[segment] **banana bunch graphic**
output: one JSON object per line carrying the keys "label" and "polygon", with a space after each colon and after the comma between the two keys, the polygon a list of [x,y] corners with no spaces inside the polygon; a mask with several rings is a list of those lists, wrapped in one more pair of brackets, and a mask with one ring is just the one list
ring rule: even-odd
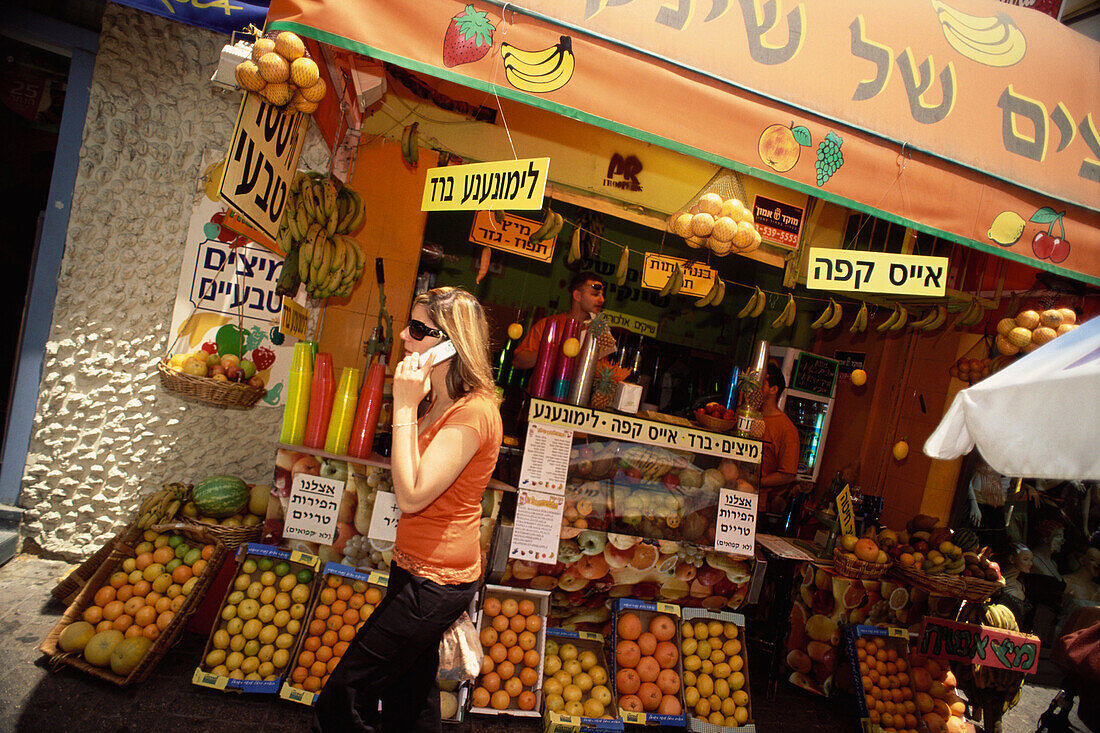
{"label": "banana bunch graphic", "polygon": [[889,331],[893,332],[901,330],[907,324],[909,317],[908,310],[903,306],[898,304],[894,304],[891,314],[887,319],[876,327],[876,331],[881,333]]}
{"label": "banana bunch graphic", "polygon": [[412,167],[416,168],[419,158],[419,145],[418,122],[414,122],[404,128],[401,140],[401,150],[404,160]]}
{"label": "banana bunch graphic", "polygon": [[956,318],[953,324],[954,328],[960,329],[976,325],[981,321],[984,316],[985,312],[984,308],[976,297],[971,296],[970,301],[964,309],[959,314]]}
{"label": "banana bunch graphic", "polygon": [[869,313],[865,302],[862,303],[855,319],[849,329],[849,332],[853,334],[857,333],[861,333],[865,331],[868,323]]}
{"label": "banana bunch graphic", "polygon": [[190,496],[191,487],[182,483],[171,483],[163,486],[157,491],[144,497],[138,510],[136,523],[139,528],[146,529],[170,520],[175,516],[182,504],[188,500]]}
{"label": "banana bunch graphic", "polygon": [[209,200],[216,202],[220,200],[219,194],[221,181],[227,164],[228,158],[223,158],[208,166],[203,175],[203,183],[202,185],[204,193]]}
{"label": "banana bunch graphic", "polygon": [[218,328],[231,322],[230,318],[216,313],[202,312],[196,311],[181,323],[177,330],[176,337],[178,339],[187,334],[189,350],[193,351],[204,342],[206,334],[211,330]]}
{"label": "banana bunch graphic", "polygon": [[504,64],[506,78],[511,85],[518,89],[529,92],[542,94],[552,92],[564,86],[571,79],[575,66],[575,57],[572,50],[571,37],[562,35],[557,44],[540,50],[528,51],[503,42],[500,46],[500,51]]}
{"label": "banana bunch graphic", "polygon": [[305,283],[307,293],[317,299],[332,296],[347,297],[362,274],[367,259],[358,244],[350,235],[362,226],[365,216],[365,208],[359,195],[350,188],[339,187],[336,180],[316,172],[299,172],[289,192],[280,230],[278,243],[287,253],[276,290],[278,294],[294,296],[300,283]]}
{"label": "banana bunch graphic", "polygon": [[766,294],[758,287],[754,286],[753,293],[743,307],[737,314],[737,318],[742,319],[748,317],[756,318],[760,316],[765,308],[766,304]]}
{"label": "banana bunch graphic", "polygon": [[966,58],[991,67],[1007,67],[1018,63],[1025,56],[1027,45],[1025,38],[1008,13],[998,12],[991,16],[974,16],[959,11],[938,0],[932,0],[932,5],[940,22],[945,38],[954,49]]}
{"label": "banana bunch graphic", "polygon": [[781,328],[793,325],[796,315],[796,306],[792,295],[788,294],[788,298],[784,308],[779,315],[773,321],[771,325],[774,328]]}
{"label": "banana bunch graphic", "polygon": [[672,296],[678,294],[681,288],[683,281],[683,273],[682,268],[678,265],[673,270],[668,279],[659,292],[659,296],[663,297],[668,296]]}
{"label": "banana bunch graphic", "polygon": [[945,306],[940,305],[929,309],[927,313],[920,319],[909,324],[910,328],[914,330],[919,330],[928,332],[936,330],[945,324],[947,316],[947,310]]}
{"label": "banana bunch graphic", "polygon": [[830,298],[827,306],[820,316],[811,324],[811,328],[815,330],[823,328],[828,329],[835,328],[840,322],[843,317],[843,307],[832,298]]}
{"label": "banana bunch graphic", "polygon": [[725,284],[720,277],[715,276],[713,284],[706,294],[694,303],[695,307],[700,308],[707,306],[716,306],[721,304],[725,294]]}

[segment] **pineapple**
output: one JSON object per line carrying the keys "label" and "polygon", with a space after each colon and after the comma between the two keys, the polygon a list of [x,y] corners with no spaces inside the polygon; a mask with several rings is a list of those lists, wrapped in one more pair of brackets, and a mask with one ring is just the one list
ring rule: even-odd
{"label": "pineapple", "polygon": [[617,366],[606,360],[601,360],[597,365],[594,374],[589,406],[595,408],[603,408],[609,406],[617,388],[618,383],[622,381],[631,373],[630,369]]}

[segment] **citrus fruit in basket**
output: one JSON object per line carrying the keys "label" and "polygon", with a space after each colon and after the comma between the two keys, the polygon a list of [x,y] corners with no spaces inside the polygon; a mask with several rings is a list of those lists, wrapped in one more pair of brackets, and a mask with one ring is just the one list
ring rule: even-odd
{"label": "citrus fruit in basket", "polygon": [[[542,621],[535,603],[527,598],[506,596],[488,595],[482,604],[480,640],[485,653],[482,669],[474,683],[475,687],[472,697],[474,707],[490,707],[500,710],[510,709],[533,710],[537,703],[538,669],[543,657],[536,648]],[[549,645],[545,648],[547,655],[544,671],[554,693],[547,693],[547,701],[554,697],[561,702],[560,708],[563,712],[567,704],[563,695],[565,685],[554,685],[553,680],[555,674],[565,674],[562,656],[549,653],[561,651]],[[579,667],[575,657],[569,657]]]}

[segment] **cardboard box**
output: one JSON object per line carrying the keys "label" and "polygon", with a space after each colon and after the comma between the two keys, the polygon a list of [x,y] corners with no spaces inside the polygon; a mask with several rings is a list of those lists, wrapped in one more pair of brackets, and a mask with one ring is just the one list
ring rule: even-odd
{"label": "cardboard box", "polygon": [[[733,624],[736,628],[736,634],[730,638],[724,631],[718,638],[728,641],[732,640],[740,643],[730,647],[730,654],[725,655],[725,663],[731,667],[731,673],[720,677],[715,668],[711,674],[713,680],[724,679],[729,686],[731,700],[734,693],[742,690],[745,694],[745,707],[749,714],[744,723],[732,725],[720,725],[698,717],[689,709],[688,729],[702,733],[756,733],[749,690],[750,685],[746,643],[745,620],[743,614],[725,611],[719,612],[695,608],[683,608],[683,622],[692,624],[716,622],[723,624]],[[689,671],[685,669],[685,702],[687,699],[688,675]],[[740,662],[736,664],[730,662],[734,655],[739,656]],[[684,639],[681,644],[681,651],[689,639]],[[716,638],[708,633],[708,639]],[[693,637],[699,636],[693,632]]]}
{"label": "cardboard box", "polygon": [[685,710],[682,684],[683,676],[680,627],[681,617],[681,608],[670,604],[645,602],[627,598],[620,598],[615,600],[613,605],[614,621],[616,632],[612,649],[612,679],[616,681],[615,693],[620,716],[625,723],[653,726],[661,725],[665,726],[686,727],[688,717],[686,713],[672,714],[640,710],[627,710],[622,707],[623,697],[632,693],[625,693],[619,689],[618,679],[620,648],[626,641],[635,645],[635,641],[622,639],[618,633],[619,625],[623,616],[628,613],[636,614],[642,623],[643,633],[647,633],[653,618],[663,615],[670,617],[673,623],[674,633],[668,641],[675,645],[676,661],[673,667],[681,681],[678,691],[673,696],[679,701],[681,712]]}
{"label": "cardboard box", "polygon": [[[306,620],[319,584],[318,575],[320,560],[315,556],[295,551],[289,551],[262,544],[248,543],[238,549],[237,560],[240,568],[233,582],[227,589],[218,613],[218,621],[207,642],[202,658],[191,679],[194,684],[215,689],[266,694],[278,694],[283,676],[289,671],[293,659],[292,652],[306,629]],[[309,571],[309,582],[296,582],[294,587],[308,588],[295,596],[293,587],[287,591],[277,590],[275,596],[284,593],[290,596],[290,603],[285,609],[291,617],[286,625],[280,627],[272,622],[279,630],[274,643],[261,643],[261,647],[273,646],[272,657],[269,661],[275,668],[265,679],[239,679],[225,672],[226,664],[210,665],[208,661],[211,652],[216,650],[215,639],[219,631],[226,630],[232,637],[237,635],[232,629],[233,620],[239,620],[243,624],[258,618],[258,612],[245,621],[237,614],[238,605],[248,599],[259,600],[264,594],[250,595],[248,590],[254,582],[264,588],[273,587],[278,588],[284,577],[296,576],[303,571]],[[277,576],[274,586],[264,586],[262,579],[265,572],[273,572],[282,562],[288,565],[288,572]],[[242,577],[245,564],[249,559],[257,563],[257,569],[247,574],[251,581],[242,589],[236,588],[237,580]],[[286,650],[286,661],[280,665],[276,663],[282,650]],[[293,620],[298,622],[296,631],[292,634],[288,629],[294,628]],[[227,661],[232,647],[223,650]],[[244,593],[244,599],[239,599],[235,595],[238,591]],[[282,605],[283,601],[273,601],[271,605]],[[291,636],[289,640],[281,640],[283,634]],[[232,613],[226,613],[229,606],[233,607]],[[270,565],[270,570],[261,569]]]}
{"label": "cardboard box", "polygon": [[598,683],[599,677],[593,677],[593,687],[579,700],[583,704],[598,686],[603,685],[607,690],[611,700],[604,712],[612,718],[597,718],[580,715],[571,715],[559,710],[554,710],[550,708],[549,681],[554,675],[549,664],[544,662],[543,696],[544,710],[544,733],[594,733],[624,731],[624,725],[621,719],[614,717],[617,713],[616,699],[613,692],[614,683],[611,677],[611,668],[605,650],[606,643],[603,636],[595,633],[554,628],[549,628],[546,635],[547,641],[546,655],[550,658],[552,646],[556,643],[558,652],[567,644],[572,644],[578,651],[577,659],[587,651],[596,655],[596,663],[584,671],[591,675],[591,670],[601,666],[607,679]]}
{"label": "cardboard box", "polygon": [[[362,610],[369,607],[371,613],[384,596],[389,574],[378,570],[366,573],[338,563],[330,562],[323,567],[318,590],[315,594],[304,624],[304,632],[300,635],[292,655],[288,677],[283,682],[279,695],[284,699],[312,706],[324,684],[316,690],[307,689],[306,682],[311,675],[309,668],[303,665],[303,661],[310,661],[311,666],[316,660],[302,660],[303,651],[316,652],[304,649],[311,637],[317,637],[319,646],[325,633],[330,629],[327,625],[321,634],[311,634],[309,630],[328,588],[336,594],[341,586],[348,585],[352,587],[352,596],[344,601],[349,610],[354,602],[361,618],[354,627],[357,631],[369,615]],[[346,645],[340,645],[330,659],[339,660]],[[301,680],[297,680],[299,666],[306,671]],[[324,678],[336,664],[329,660],[323,660],[330,667]]]}
{"label": "cardboard box", "polygon": [[[485,612],[485,605],[492,599],[502,603],[510,600],[515,602],[530,601],[535,608],[531,616],[540,618],[532,649],[538,652],[538,663],[533,669],[535,673],[533,685],[523,685],[522,691],[530,691],[534,696],[534,704],[528,709],[522,709],[517,705],[518,695],[511,699],[508,706],[502,709],[494,708],[491,704],[479,705],[477,699],[479,688],[484,688],[486,675],[479,675],[473,684],[470,712],[491,715],[511,715],[537,718],[541,713],[546,623],[550,602],[550,594],[546,591],[525,590],[494,585],[485,585],[483,592],[476,622],[480,638],[484,629],[492,627],[494,616]],[[510,676],[518,677],[524,667],[530,666],[522,662],[509,662],[513,665],[514,673]],[[493,644],[485,650],[488,659]],[[508,631],[497,631],[498,636]],[[494,669],[499,665],[494,659]]]}

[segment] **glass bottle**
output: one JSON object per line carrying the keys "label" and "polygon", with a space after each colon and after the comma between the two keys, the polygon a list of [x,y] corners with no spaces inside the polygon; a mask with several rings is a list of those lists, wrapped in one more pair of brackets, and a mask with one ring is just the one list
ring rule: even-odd
{"label": "glass bottle", "polygon": [[761,409],[764,401],[763,386],[767,363],[768,343],[765,339],[757,343],[750,366],[741,374],[738,385],[738,406],[735,431],[739,437],[762,439],[764,432],[764,424]]}

